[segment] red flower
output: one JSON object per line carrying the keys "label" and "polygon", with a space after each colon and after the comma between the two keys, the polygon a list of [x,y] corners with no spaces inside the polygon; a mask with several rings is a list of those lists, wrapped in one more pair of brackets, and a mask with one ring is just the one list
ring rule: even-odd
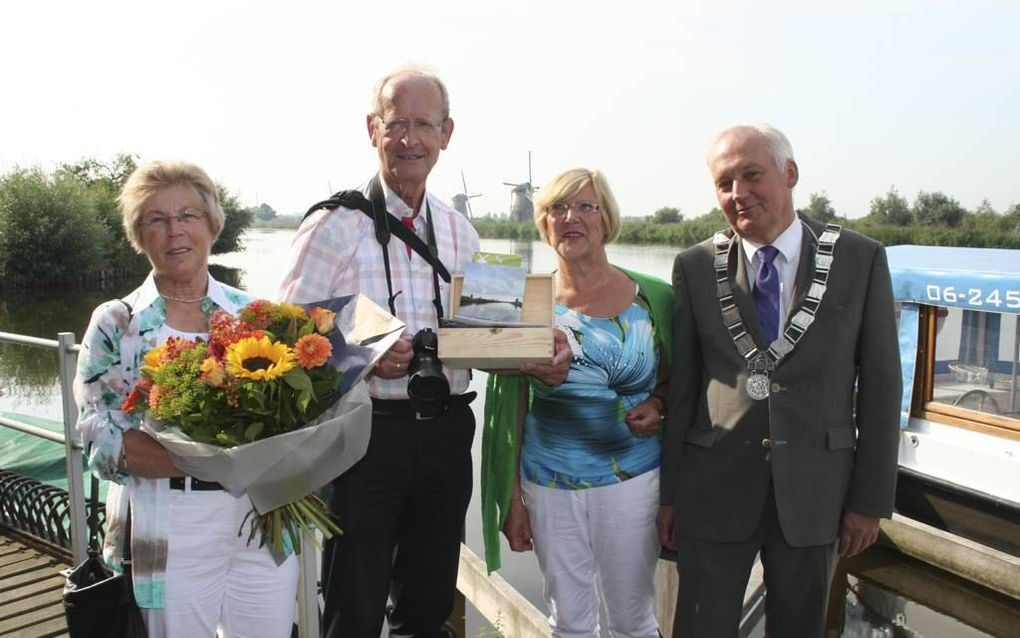
{"label": "red flower", "polygon": [[138,407],[139,400],[147,401],[149,392],[152,387],[152,382],[144,378],[138,382],[121,405],[121,410],[128,414],[134,413]]}

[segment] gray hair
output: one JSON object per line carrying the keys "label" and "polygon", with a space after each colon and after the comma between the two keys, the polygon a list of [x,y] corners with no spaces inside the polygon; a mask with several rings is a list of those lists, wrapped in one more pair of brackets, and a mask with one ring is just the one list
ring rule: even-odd
{"label": "gray hair", "polygon": [[770,124],[759,123],[757,124],[746,124],[734,126],[725,129],[714,136],[706,152],[706,160],[710,160],[712,153],[722,138],[732,133],[740,131],[753,131],[759,134],[766,140],[777,167],[781,171],[785,172],[788,162],[795,161],[791,144],[786,136],[778,129]]}
{"label": "gray hair", "polygon": [[415,65],[408,65],[393,70],[378,81],[373,89],[372,98],[372,114],[382,117],[389,103],[389,97],[386,93],[387,86],[396,79],[410,76],[424,78],[434,83],[441,95],[443,115],[444,120],[449,118],[450,109],[449,96],[444,83],[435,73],[423,67]]}

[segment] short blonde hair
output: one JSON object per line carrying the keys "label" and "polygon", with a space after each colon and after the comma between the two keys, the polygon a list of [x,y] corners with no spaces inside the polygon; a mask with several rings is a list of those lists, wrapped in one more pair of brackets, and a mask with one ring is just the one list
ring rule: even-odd
{"label": "short blonde hair", "polygon": [[154,161],[138,167],[134,170],[125,183],[117,200],[122,213],[123,225],[129,241],[138,253],[145,253],[141,240],[141,224],[145,203],[161,189],[176,185],[185,185],[191,187],[202,200],[210,230],[214,241],[223,229],[225,218],[220,202],[217,186],[204,170],[196,165],[187,162],[174,160],[170,161]]}
{"label": "short blonde hair", "polygon": [[598,199],[605,231],[604,243],[611,243],[619,236],[621,227],[619,206],[603,173],[595,169],[575,168],[560,173],[539,189],[534,208],[534,221],[543,241],[549,242],[546,226],[548,214],[548,208],[557,203],[564,202],[575,196],[588,185],[592,185]]}
{"label": "short blonde hair", "polygon": [[450,117],[450,106],[449,95],[444,83],[436,74],[427,68],[415,65],[409,65],[395,69],[379,80],[374,87],[372,95],[372,114],[383,117],[392,97],[392,93],[387,93],[386,89],[395,80],[407,77],[419,77],[427,79],[434,83],[441,95],[443,121]]}

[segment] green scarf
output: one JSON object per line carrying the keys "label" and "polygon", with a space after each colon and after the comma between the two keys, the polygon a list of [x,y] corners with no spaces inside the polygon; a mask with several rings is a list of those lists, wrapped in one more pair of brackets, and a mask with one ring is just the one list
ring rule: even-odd
{"label": "green scarf", "polygon": [[[500,569],[500,533],[505,521],[515,479],[517,451],[517,430],[520,416],[518,407],[520,394],[528,382],[526,376],[490,374],[487,381],[482,440],[481,493],[482,522],[486,564],[489,573]],[[673,288],[659,278],[617,267],[639,285],[639,290],[648,303],[657,346],[668,364],[672,353]]]}

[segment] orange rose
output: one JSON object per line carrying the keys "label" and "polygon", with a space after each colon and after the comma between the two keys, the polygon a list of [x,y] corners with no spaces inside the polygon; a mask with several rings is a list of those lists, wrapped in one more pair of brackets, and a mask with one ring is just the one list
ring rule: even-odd
{"label": "orange rose", "polygon": [[200,367],[203,381],[209,386],[215,388],[219,388],[224,385],[226,378],[226,372],[221,362],[217,360],[214,356],[210,356],[203,361]]}
{"label": "orange rose", "polygon": [[319,333],[324,335],[329,333],[334,328],[335,313],[323,308],[317,307],[309,311],[309,316],[315,321],[316,327]]}

